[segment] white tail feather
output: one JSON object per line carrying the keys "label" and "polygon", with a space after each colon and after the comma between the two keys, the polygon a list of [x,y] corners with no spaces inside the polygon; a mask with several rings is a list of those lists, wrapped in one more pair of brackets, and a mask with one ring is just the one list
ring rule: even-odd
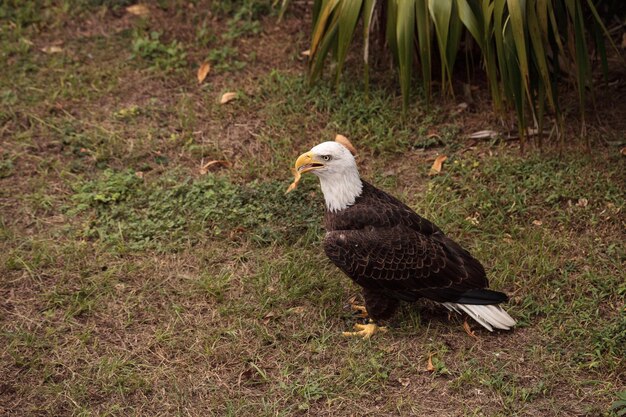
{"label": "white tail feather", "polygon": [[454,303],[447,302],[442,304],[451,311],[459,313],[462,311],[466,313],[477,322],[490,331],[493,331],[493,327],[504,330],[510,330],[517,322],[503,309],[498,305],[477,305]]}

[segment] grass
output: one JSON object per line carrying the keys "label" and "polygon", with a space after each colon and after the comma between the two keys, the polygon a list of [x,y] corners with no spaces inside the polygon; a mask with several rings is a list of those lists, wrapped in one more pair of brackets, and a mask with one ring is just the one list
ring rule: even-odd
{"label": "grass", "polygon": [[[132,249],[161,248],[166,251],[179,246],[192,245],[200,239],[212,236],[216,238],[233,233],[244,233],[258,244],[270,244],[277,241],[295,243],[293,239],[294,231],[297,236],[312,230],[319,233],[320,215],[312,198],[284,197],[283,183],[277,182],[252,183],[245,185],[234,184],[219,176],[209,174],[195,181],[174,174],[161,176],[155,183],[146,183],[133,171],[116,172],[107,169],[100,178],[85,182],[78,182],[66,213],[73,215],[89,211],[93,214],[90,221],[83,230],[84,236],[117,245],[127,245]],[[294,221],[287,228],[283,222],[286,217],[292,217]],[[286,200],[292,204],[283,204]]]}
{"label": "grass", "polygon": [[183,46],[176,40],[174,40],[168,44],[161,41],[161,32],[153,31],[147,34],[136,33],[132,44],[133,58],[142,59],[150,63],[150,69],[157,70],[168,71],[183,68],[187,66],[186,57]]}
{"label": "grass", "polygon": [[[11,65],[0,77],[0,205],[0,411],[8,415],[346,415],[350,414],[506,416],[539,415],[611,415],[624,390],[625,317],[623,202],[624,160],[610,147],[590,156],[573,150],[566,157],[537,153],[521,158],[514,142],[470,145],[464,137],[468,125],[487,123],[483,114],[458,114],[444,107],[416,108],[403,121],[399,93],[379,88],[366,93],[359,83],[307,87],[297,55],[307,44],[304,36],[285,53],[284,34],[274,32],[265,2],[219,2],[212,35],[198,32],[209,8],[160,8],[168,24],[119,16],[121,6],[82,3],[65,14],[62,3],[52,3],[41,16],[31,13],[29,3],[3,5],[0,49]],[[328,262],[320,247],[323,204],[315,178],[308,176],[293,194],[282,194],[291,180],[289,168],[298,154],[339,132],[357,144],[362,175],[399,197],[471,250],[486,266],[493,286],[512,295],[507,309],[520,322],[515,332],[491,334],[475,328],[479,341],[466,336],[461,320],[428,303],[404,307],[388,324],[391,332],[367,342],[340,337],[357,321],[347,303],[359,290]],[[188,63],[177,68],[156,65],[152,55],[133,57],[137,33],[161,32],[156,49],[177,42]],[[227,46],[235,49],[245,68],[226,66],[198,86],[193,63],[201,62],[211,50]],[[234,18],[260,30],[225,39]],[[429,177],[429,168],[437,152],[449,155],[441,175]],[[71,20],[87,21],[97,15],[99,24],[86,32],[76,31]],[[240,98],[223,106],[217,103],[222,91],[240,91]],[[291,16],[280,25],[296,34],[304,20]],[[40,49],[59,40],[63,52],[48,54]],[[201,165],[214,160],[230,161],[204,172]],[[430,356],[435,372],[425,371]],[[16,21],[20,31],[6,31]]]}

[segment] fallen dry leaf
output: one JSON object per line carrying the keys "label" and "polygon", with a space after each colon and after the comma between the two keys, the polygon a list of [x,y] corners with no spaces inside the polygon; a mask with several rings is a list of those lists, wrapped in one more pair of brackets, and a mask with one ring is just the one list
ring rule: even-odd
{"label": "fallen dry leaf", "polygon": [[442,154],[437,157],[433,163],[432,167],[431,167],[429,175],[433,176],[441,172],[442,166],[444,161],[447,160],[447,156]]}
{"label": "fallen dry leaf", "polygon": [[435,370],[434,366],[433,365],[432,358],[433,354],[429,354],[429,356],[426,371],[430,372],[434,372]]}
{"label": "fallen dry leaf", "polygon": [[134,4],[136,5],[127,6],[126,11],[131,14],[144,17],[149,15],[150,11],[146,4]]}
{"label": "fallen dry leaf", "polygon": [[533,220],[532,224],[536,226],[540,226],[542,225],[542,221],[538,220]]}
{"label": "fallen dry leaf", "polygon": [[398,382],[404,387],[408,387],[406,386],[410,385],[410,379],[408,378],[398,378]]}
{"label": "fallen dry leaf", "polygon": [[63,50],[61,47],[57,46],[46,46],[41,49],[41,51],[47,54],[61,53]]}
{"label": "fallen dry leaf", "polygon": [[205,175],[209,171],[211,167],[217,167],[221,166],[227,168],[231,167],[232,163],[228,161],[224,160],[212,160],[202,165],[200,169],[200,173],[201,175]]}
{"label": "fallen dry leaf", "polygon": [[205,80],[211,69],[211,65],[207,62],[204,62],[199,68],[197,74],[198,83],[200,84]]}
{"label": "fallen dry leaf", "polygon": [[290,308],[288,311],[288,312],[298,314],[304,314],[305,312],[305,308],[302,306],[295,306],[297,307]]}
{"label": "fallen dry leaf", "polygon": [[222,95],[220,100],[220,104],[225,104],[237,98],[237,93],[233,92],[227,92]]}
{"label": "fallen dry leaf", "polygon": [[347,148],[354,156],[357,152],[356,149],[348,139],[348,138],[340,134],[337,134],[335,138],[335,142],[337,142],[341,144]]}
{"label": "fallen dry leaf", "polygon": [[263,317],[263,322],[264,324],[268,324],[270,320],[274,318],[276,316],[275,313],[270,311]]}

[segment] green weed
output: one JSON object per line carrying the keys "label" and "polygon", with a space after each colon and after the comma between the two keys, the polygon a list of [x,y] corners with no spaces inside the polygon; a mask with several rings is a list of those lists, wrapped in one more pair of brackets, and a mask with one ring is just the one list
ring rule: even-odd
{"label": "green weed", "polygon": [[212,12],[223,16],[227,16],[239,20],[243,19],[252,20],[257,20],[261,17],[271,12],[272,8],[272,0],[225,0],[217,2],[212,2],[211,5]]}
{"label": "green weed", "polygon": [[139,366],[133,361],[123,357],[113,356],[109,357],[104,356],[95,366],[95,372],[98,378],[102,392],[111,394],[115,393],[122,394],[130,394],[138,390],[147,386],[147,382],[139,375],[138,370]]}
{"label": "green weed", "polygon": [[622,391],[617,393],[618,400],[614,401],[611,407],[611,410],[619,417],[626,415],[626,391]]}
{"label": "green weed", "polygon": [[32,0],[22,1],[24,0],[5,0],[0,5],[0,21],[12,21],[19,28],[23,28],[33,24],[39,23],[42,19],[41,6],[40,2]]}
{"label": "green weed", "polygon": [[13,159],[12,159],[7,155],[3,155],[1,156],[0,157],[0,178],[6,178],[14,174],[14,166]]}
{"label": "green weed", "polygon": [[212,299],[219,303],[225,301],[226,293],[229,289],[232,278],[233,278],[232,274],[222,271],[221,273],[217,274],[210,273],[201,278],[197,284],[203,292],[204,292]]}
{"label": "green weed", "polygon": [[225,45],[215,49],[211,49],[206,59],[214,65],[214,69],[220,71],[226,71],[239,70],[245,67],[246,63],[237,59],[239,52],[237,48],[229,45]]}
{"label": "green weed", "polygon": [[148,34],[137,32],[132,42],[132,50],[134,58],[139,58],[149,63],[152,70],[169,71],[183,68],[188,65],[186,52],[183,45],[177,40],[173,40],[168,44],[161,42],[162,33],[156,31],[152,31]]}
{"label": "green weed", "polygon": [[131,105],[131,106],[124,108],[118,110],[113,113],[114,117],[121,120],[125,120],[132,119],[136,117],[141,114],[142,110],[139,106],[135,105]]}
{"label": "green weed", "polygon": [[204,48],[210,46],[208,45],[218,40],[217,36],[212,29],[210,23],[208,25],[206,21],[196,28],[195,41],[197,45]]}
{"label": "green weed", "polygon": [[[76,204],[69,213],[93,212],[95,217],[88,220],[84,232],[87,237],[96,237],[106,242],[124,244],[134,249],[151,247],[163,249],[171,245],[178,246],[195,242],[201,237],[226,238],[242,234],[248,239],[262,245],[281,241],[292,245],[309,227],[318,230],[321,211],[319,206],[303,193],[298,196],[284,195],[284,182],[253,183],[245,185],[234,184],[219,176],[209,175],[197,180],[191,180],[172,175],[161,178],[153,183],[144,182],[132,171],[116,172],[107,169],[100,178],[76,185],[73,200]],[[289,218],[289,227],[284,223]]]}
{"label": "green weed", "polygon": [[[219,37],[220,44],[210,49],[206,59],[213,64],[213,69],[217,71],[235,71],[240,70],[246,66],[246,62],[239,59],[239,51],[234,42],[240,38],[259,34],[262,29],[259,19],[271,11],[271,2],[254,0],[241,1],[214,2],[212,6],[215,12],[229,17],[226,24],[228,29]],[[196,31],[196,39],[199,44],[206,47],[211,43],[218,43],[218,37],[204,24]]]}
{"label": "green weed", "polygon": [[224,34],[222,38],[226,41],[231,41],[243,36],[248,36],[258,34],[261,30],[261,26],[259,22],[254,20],[243,20],[233,19],[228,22],[228,30]]}

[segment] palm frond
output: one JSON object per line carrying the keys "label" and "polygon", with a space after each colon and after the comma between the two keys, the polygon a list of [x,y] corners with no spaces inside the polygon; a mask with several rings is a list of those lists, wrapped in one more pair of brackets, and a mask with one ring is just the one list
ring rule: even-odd
{"label": "palm frond", "polygon": [[[522,144],[527,125],[542,126],[547,113],[553,113],[561,126],[562,120],[557,85],[569,82],[577,89],[583,124],[587,91],[591,91],[591,55],[588,44],[593,38],[605,74],[608,66],[604,41],[610,37],[591,0],[584,2],[577,0],[390,0],[383,2],[372,0],[315,0],[311,42],[309,74],[311,81],[319,79],[330,51],[337,64],[335,76],[338,83],[359,19],[363,20],[363,53],[365,83],[369,86],[369,70],[371,51],[371,27],[377,10],[384,17],[386,45],[398,70],[404,110],[409,107],[411,87],[416,72],[422,84],[425,98],[430,100],[433,70],[439,70],[443,95],[453,95],[453,73],[464,32],[471,36],[482,56],[481,66],[486,74],[494,108],[498,112],[509,109],[515,109]],[[567,78],[560,75],[564,71],[572,76]],[[434,53],[439,54],[439,60],[433,61]],[[433,62],[439,62],[439,68],[433,68]]]}

